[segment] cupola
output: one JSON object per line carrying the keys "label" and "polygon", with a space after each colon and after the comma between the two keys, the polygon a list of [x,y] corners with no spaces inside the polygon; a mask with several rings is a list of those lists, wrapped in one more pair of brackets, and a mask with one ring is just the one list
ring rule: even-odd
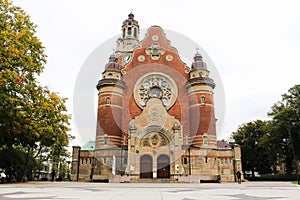
{"label": "cupola", "polygon": [[114,54],[109,57],[109,62],[106,64],[105,69],[105,70],[102,75],[103,77],[103,79],[120,79],[121,77],[120,64],[119,66],[118,60],[115,54]]}
{"label": "cupola", "polygon": [[190,79],[194,78],[205,77],[209,77],[209,70],[208,72],[206,64],[207,63],[203,62],[201,54],[197,51],[197,52],[194,57],[194,61],[191,66],[190,77]]}
{"label": "cupola", "polygon": [[137,22],[134,18],[134,14],[132,12],[128,15],[128,19],[127,19],[123,22],[122,29],[122,38],[124,39],[128,38],[137,39],[139,38],[139,27],[138,20]]}

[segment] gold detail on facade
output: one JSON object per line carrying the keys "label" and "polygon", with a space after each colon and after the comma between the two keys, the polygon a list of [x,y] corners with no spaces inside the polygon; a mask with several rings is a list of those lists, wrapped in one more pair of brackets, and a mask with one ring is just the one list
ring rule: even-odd
{"label": "gold detail on facade", "polygon": [[159,37],[156,35],[154,35],[150,38],[154,41],[158,41]]}
{"label": "gold detail on facade", "polygon": [[141,62],[145,61],[145,56],[143,55],[139,55],[138,57],[138,61]]}
{"label": "gold detail on facade", "polygon": [[153,60],[158,60],[162,54],[163,56],[165,52],[165,49],[161,48],[159,44],[158,43],[154,43],[150,46],[152,47],[147,48],[145,51],[146,54],[151,56],[152,61]]}
{"label": "gold detail on facade", "polygon": [[166,60],[168,61],[172,61],[173,60],[173,56],[171,55],[166,55]]}
{"label": "gold detail on facade", "polygon": [[150,147],[154,148],[163,146],[167,146],[169,143],[169,142],[166,136],[160,133],[154,132],[155,133],[150,133],[145,136],[142,140],[141,143],[143,148],[144,147]]}

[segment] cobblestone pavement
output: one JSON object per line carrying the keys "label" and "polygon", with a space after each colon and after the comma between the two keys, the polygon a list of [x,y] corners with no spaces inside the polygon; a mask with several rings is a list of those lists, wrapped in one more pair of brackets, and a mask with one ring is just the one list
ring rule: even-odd
{"label": "cobblestone pavement", "polygon": [[55,199],[85,199],[90,200],[94,199],[105,200],[162,200],[194,200],[203,199],[208,200],[213,199],[236,200],[263,200],[272,199],[279,200],[300,199],[300,186],[285,182],[246,182],[241,184],[233,183],[212,183],[190,184],[178,184],[172,183],[168,184],[134,183],[93,183],[71,182],[27,182],[29,183],[9,184],[0,184],[0,200],[8,200]]}

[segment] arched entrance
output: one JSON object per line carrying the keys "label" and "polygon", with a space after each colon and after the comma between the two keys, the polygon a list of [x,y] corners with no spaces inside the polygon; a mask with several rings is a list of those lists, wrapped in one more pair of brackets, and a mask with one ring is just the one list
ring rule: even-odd
{"label": "arched entrance", "polygon": [[170,178],[170,161],[169,156],[165,155],[160,155],[157,160],[157,178]]}
{"label": "arched entrance", "polygon": [[152,157],[149,155],[143,155],[142,157],[141,155],[140,162],[140,178],[153,178],[152,167]]}

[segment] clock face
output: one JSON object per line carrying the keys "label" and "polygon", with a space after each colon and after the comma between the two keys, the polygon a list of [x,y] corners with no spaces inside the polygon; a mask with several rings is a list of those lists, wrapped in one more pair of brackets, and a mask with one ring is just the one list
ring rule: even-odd
{"label": "clock face", "polygon": [[123,57],[124,64],[126,64],[130,61],[131,57],[130,55],[127,55]]}

